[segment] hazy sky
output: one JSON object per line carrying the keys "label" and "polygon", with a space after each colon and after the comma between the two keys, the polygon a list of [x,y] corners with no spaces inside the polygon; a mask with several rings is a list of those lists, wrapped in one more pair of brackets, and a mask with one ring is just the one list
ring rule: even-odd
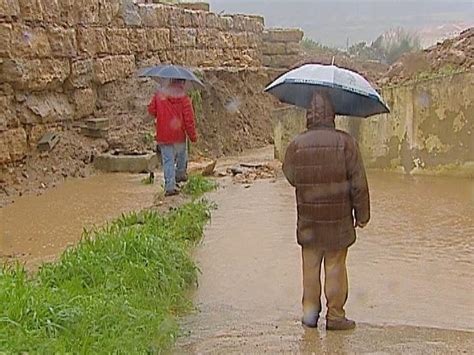
{"label": "hazy sky", "polygon": [[260,14],[264,16],[267,27],[298,27],[303,29],[306,35],[322,43],[343,48],[349,40],[350,44],[362,41],[373,41],[382,33],[394,27],[403,27],[409,30],[416,31],[422,30],[429,36],[456,28],[458,24],[462,27],[469,25],[474,25],[474,0],[469,0],[211,0],[211,9],[216,12]]}

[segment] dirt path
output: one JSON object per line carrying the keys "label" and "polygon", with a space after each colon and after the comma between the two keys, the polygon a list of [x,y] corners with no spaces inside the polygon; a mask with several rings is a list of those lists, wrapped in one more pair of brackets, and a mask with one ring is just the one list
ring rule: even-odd
{"label": "dirt path", "polygon": [[[157,171],[154,185],[146,185],[141,182],[147,175],[139,174],[99,174],[85,179],[73,178],[68,180],[53,188],[45,190],[43,194],[38,195],[30,194],[15,198],[13,203],[0,207],[0,262],[7,260],[18,260],[26,263],[28,267],[33,269],[43,262],[52,261],[65,249],[80,240],[84,228],[90,229],[93,225],[99,226],[126,213],[152,207],[164,212],[171,207],[184,203],[190,198],[182,195],[164,199],[160,187],[163,177],[161,172]],[[222,160],[220,167],[221,171],[238,162],[240,158],[232,157]],[[202,162],[191,162],[190,169],[201,166]],[[245,155],[252,158],[252,154],[260,156],[262,151],[258,150]],[[268,153],[269,149],[263,149],[264,154]]]}
{"label": "dirt path", "polygon": [[372,189],[373,219],[368,228],[359,233],[358,241],[349,253],[350,296],[347,307],[348,315],[360,323],[355,332],[326,333],[321,323],[319,330],[308,330],[300,326],[301,271],[300,250],[295,241],[295,210],[293,192],[284,180],[257,182],[247,189],[242,185],[229,185],[210,196],[220,206],[214,214],[203,244],[195,253],[202,272],[195,296],[198,312],[184,320],[185,337],[180,339],[176,353],[199,353],[447,353],[472,353],[474,349],[474,302],[472,295],[474,236],[474,192],[472,180],[429,178],[413,178],[389,174],[371,173],[368,178]]}

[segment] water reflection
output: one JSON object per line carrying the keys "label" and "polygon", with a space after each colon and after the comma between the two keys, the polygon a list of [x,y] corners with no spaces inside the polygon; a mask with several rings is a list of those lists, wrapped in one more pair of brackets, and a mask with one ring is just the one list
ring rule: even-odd
{"label": "water reflection", "polygon": [[[184,342],[196,352],[212,349],[235,349],[235,338],[220,336],[216,342],[215,335],[244,329],[245,350],[257,345],[262,349],[273,349],[271,344],[277,333],[290,344],[273,343],[275,350],[280,346],[289,351],[325,353],[335,349],[343,353],[352,352],[360,345],[360,351],[377,351],[377,347],[364,347],[367,342],[377,344],[380,338],[388,352],[399,352],[405,349],[416,351],[424,348],[439,351],[459,335],[435,334],[428,328],[406,328],[412,326],[474,330],[474,301],[472,297],[474,234],[474,198],[472,180],[407,176],[383,173],[369,173],[372,201],[372,220],[369,227],[359,232],[357,243],[350,249],[348,261],[350,284],[350,293],[347,307],[348,315],[358,321],[360,325],[352,335],[338,336],[319,330],[304,330],[300,325],[301,273],[300,250],[295,241],[295,204],[293,191],[283,179],[275,183],[259,182],[246,189],[236,184],[216,193],[213,197],[219,206],[207,231],[204,244],[196,253],[202,272],[195,299],[201,312],[186,320],[185,329],[190,329],[193,335]],[[404,339],[415,331],[419,331],[419,339],[408,345],[403,345]],[[436,345],[436,336],[446,337],[446,345]],[[426,339],[432,339],[434,343],[426,346]],[[260,336],[245,335],[262,332]],[[385,328],[372,327],[367,324],[382,326]]]}
{"label": "water reflection", "polygon": [[50,260],[67,247],[72,245],[80,239],[83,228],[88,228],[96,224],[102,224],[124,213],[145,208],[152,204],[154,191],[156,186],[142,184],[140,175],[114,174],[112,175],[100,175],[87,179],[68,181],[40,196],[25,196],[20,198],[13,204],[0,209],[0,257],[14,257],[22,261],[28,260],[29,263],[38,263],[44,260]]}

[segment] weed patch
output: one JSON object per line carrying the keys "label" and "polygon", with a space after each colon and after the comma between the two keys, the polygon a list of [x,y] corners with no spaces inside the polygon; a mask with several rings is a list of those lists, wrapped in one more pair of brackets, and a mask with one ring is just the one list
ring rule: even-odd
{"label": "weed patch", "polygon": [[212,191],[217,188],[217,184],[211,181],[200,175],[190,175],[189,179],[182,189],[183,193],[184,193],[195,198],[202,196],[204,193]]}
{"label": "weed patch", "polygon": [[85,232],[82,241],[75,247],[64,252],[58,262],[43,265],[37,274],[29,275],[21,265],[0,267],[0,351],[19,353],[24,352],[55,353],[73,352],[78,353],[158,353],[172,345],[179,329],[175,318],[192,307],[185,293],[197,280],[198,270],[188,251],[202,238],[204,225],[210,217],[211,205],[205,201],[195,201],[175,209],[165,215],[150,211],[125,215],[103,228]]}

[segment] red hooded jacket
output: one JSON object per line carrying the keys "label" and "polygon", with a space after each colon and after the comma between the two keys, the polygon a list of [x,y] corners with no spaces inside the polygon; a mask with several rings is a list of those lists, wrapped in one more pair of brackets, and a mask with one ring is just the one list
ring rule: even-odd
{"label": "red hooded jacket", "polygon": [[174,98],[172,97],[167,97],[160,93],[156,93],[152,99],[148,107],[148,112],[155,117],[156,127],[156,140],[158,144],[169,144],[182,143],[186,141],[186,134],[192,142],[196,142],[197,136],[195,126],[195,116],[190,98],[186,96]]}

